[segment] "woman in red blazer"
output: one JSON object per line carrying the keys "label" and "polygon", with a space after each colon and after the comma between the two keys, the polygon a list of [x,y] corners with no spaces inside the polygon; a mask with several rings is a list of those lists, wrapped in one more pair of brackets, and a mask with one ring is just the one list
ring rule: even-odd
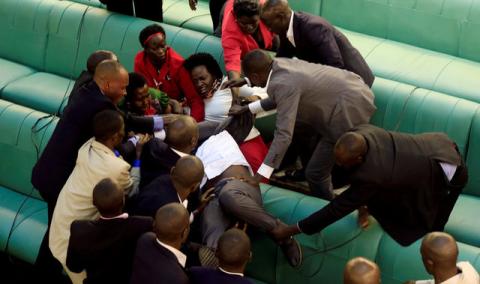
{"label": "woman in red blazer", "polygon": [[274,50],[278,44],[278,40],[273,41],[276,38],[260,20],[259,11],[260,13],[260,4],[264,2],[263,0],[234,0],[228,0],[225,5],[224,17],[222,27],[222,46],[224,50],[224,58],[226,70],[228,74],[229,79],[239,78],[241,73],[241,60],[247,52],[261,48],[261,49]]}
{"label": "woman in red blazer", "polygon": [[183,66],[184,58],[170,47],[166,45],[166,35],[164,30],[159,24],[152,24],[141,31],[139,37],[140,43],[144,49],[135,55],[134,66],[135,72],[142,74],[145,78],[149,87],[156,88],[166,93],[171,98],[180,101],[185,100],[185,105],[190,108],[190,115],[199,122],[204,120],[204,106],[202,98],[198,95],[194,87],[189,73]]}

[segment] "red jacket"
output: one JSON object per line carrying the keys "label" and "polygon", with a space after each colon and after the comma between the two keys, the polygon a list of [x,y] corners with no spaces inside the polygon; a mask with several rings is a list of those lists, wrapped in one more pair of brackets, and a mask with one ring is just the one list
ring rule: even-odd
{"label": "red jacket", "polygon": [[134,64],[134,71],[143,75],[145,78],[149,87],[157,88],[166,93],[170,98],[178,100],[182,95],[186,98],[186,102],[191,110],[191,116],[199,122],[204,120],[204,105],[203,100],[197,93],[192,82],[189,72],[183,67],[184,58],[171,48],[167,46],[166,59],[159,72],[157,73],[156,69],[149,59],[145,55],[144,51],[140,51],[135,57]]}
{"label": "red jacket", "polygon": [[[235,16],[233,12],[233,4],[234,0],[228,0],[225,5],[224,16],[222,27],[222,45],[224,52],[224,56],[225,66],[227,71],[234,71],[241,72],[241,59],[250,51],[260,48],[255,40],[251,35],[243,33],[238,25],[237,25]],[[263,38],[265,46],[264,49],[271,49],[274,36],[263,23],[264,22],[260,21],[259,28]],[[264,1],[260,1],[261,5]]]}

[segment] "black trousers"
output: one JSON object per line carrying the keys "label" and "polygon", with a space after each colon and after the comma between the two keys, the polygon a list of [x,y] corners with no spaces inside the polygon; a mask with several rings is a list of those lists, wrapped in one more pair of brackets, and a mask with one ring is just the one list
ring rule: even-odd
{"label": "black trousers", "polygon": [[163,1],[161,0],[133,0],[133,4],[131,0],[102,0],[101,2],[107,4],[107,10],[123,14],[132,16],[134,15],[133,6],[135,6],[135,13],[136,17],[142,18],[150,20],[159,22],[163,22],[163,13],[162,9]]}

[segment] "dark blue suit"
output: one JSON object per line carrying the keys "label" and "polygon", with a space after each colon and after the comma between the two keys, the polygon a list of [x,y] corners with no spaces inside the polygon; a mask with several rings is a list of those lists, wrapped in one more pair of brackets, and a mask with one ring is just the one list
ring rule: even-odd
{"label": "dark blue suit", "polygon": [[140,191],[140,192],[131,202],[129,211],[131,214],[138,215],[155,217],[155,214],[158,209],[164,205],[171,203],[180,203],[179,198],[176,190],[173,185],[171,181],[170,175],[163,175],[158,177]]}
{"label": "dark blue suit", "polygon": [[185,271],[174,254],[166,248],[159,244],[156,240],[155,234],[151,233],[145,233],[138,241],[134,260],[131,284],[189,284],[189,279]]}

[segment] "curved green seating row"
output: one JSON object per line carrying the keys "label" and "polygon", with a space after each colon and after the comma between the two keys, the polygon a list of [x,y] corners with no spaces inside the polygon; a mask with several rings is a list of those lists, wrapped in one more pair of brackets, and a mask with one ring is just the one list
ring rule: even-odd
{"label": "curved green seating row", "polygon": [[[37,109],[49,113],[56,113],[62,109],[75,79],[85,67],[86,60],[93,50],[106,49],[114,51],[128,70],[133,70],[133,62],[135,55],[141,48],[138,39],[139,31],[153,22],[109,12],[105,10],[67,1],[40,0],[5,0],[0,3],[0,23],[2,27],[0,33],[0,98]],[[167,43],[185,57],[196,52],[207,51],[213,54],[219,62],[223,62],[223,53],[217,38],[209,35],[164,24],[167,36]],[[23,7],[16,9],[21,1]]]}

